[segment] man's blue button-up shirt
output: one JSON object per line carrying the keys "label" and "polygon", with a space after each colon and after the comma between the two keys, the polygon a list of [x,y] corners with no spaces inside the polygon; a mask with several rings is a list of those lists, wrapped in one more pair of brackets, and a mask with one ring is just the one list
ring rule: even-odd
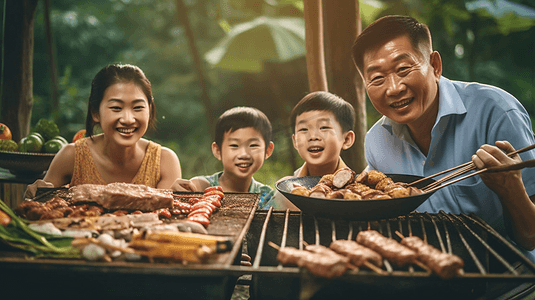
{"label": "man's blue button-up shirt", "polygon": [[[496,87],[475,83],[451,81],[442,76],[439,83],[439,106],[438,115],[432,131],[431,145],[427,157],[422,153],[411,137],[407,125],[398,124],[383,116],[368,132],[365,139],[365,150],[368,167],[385,173],[398,174],[411,174],[425,177],[470,161],[473,154],[484,144],[494,145],[495,141],[508,140],[516,150],[535,143],[529,115],[519,101],[508,93]],[[474,176],[439,190],[415,210],[415,211],[436,213],[442,210],[456,214],[465,213],[474,213],[506,237],[502,207],[496,194],[489,189],[478,176]],[[522,169],[523,181],[529,196],[535,195],[535,168]],[[523,161],[535,158],[535,150],[520,154]],[[535,262],[535,252],[524,252],[531,260]]]}

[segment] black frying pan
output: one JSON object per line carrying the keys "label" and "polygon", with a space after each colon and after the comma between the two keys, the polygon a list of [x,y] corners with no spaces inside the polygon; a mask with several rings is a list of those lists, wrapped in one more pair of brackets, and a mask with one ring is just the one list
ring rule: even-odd
{"label": "black frying pan", "polygon": [[[298,177],[292,178],[279,182],[276,186],[277,190],[281,193],[304,213],[316,216],[337,219],[360,220],[376,220],[390,218],[408,214],[416,208],[434,193],[430,192],[412,196],[399,198],[374,200],[353,200],[331,199],[308,197],[292,194],[289,192],[294,188],[294,184],[298,184],[306,188],[310,188],[316,185],[321,177],[317,176],[311,176],[307,177]],[[419,176],[396,174],[385,174],[395,182],[399,182],[410,183],[419,179],[424,178]],[[433,179],[428,179],[415,185],[416,187],[421,188],[433,182]]]}

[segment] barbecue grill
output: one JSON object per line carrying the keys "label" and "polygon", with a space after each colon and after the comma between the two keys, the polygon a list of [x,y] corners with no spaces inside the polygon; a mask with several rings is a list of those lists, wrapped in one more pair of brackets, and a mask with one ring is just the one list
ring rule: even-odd
{"label": "barbecue grill", "polygon": [[[177,298],[184,299],[229,299],[239,276],[245,273],[240,267],[242,242],[252,220],[261,194],[247,193],[225,193],[221,208],[210,217],[211,222],[207,229],[209,234],[229,237],[234,242],[231,251],[219,254],[204,264],[182,264],[178,262],[166,262],[161,260],[136,262],[123,261],[101,262],[92,262],[80,260],[52,259],[39,258],[30,260],[25,258],[25,253],[6,248],[0,239],[0,299],[31,298],[41,298],[46,295],[62,299],[67,297],[77,299],[150,299],[154,298],[169,299]],[[66,189],[53,189],[38,200],[46,201],[57,195],[63,198],[70,197]],[[177,193],[187,197],[190,193]]]}
{"label": "barbecue grill", "polygon": [[[232,236],[234,244],[231,252],[221,254],[217,259],[206,264],[183,264],[158,262],[89,262],[78,260],[37,259],[28,261],[21,252],[0,251],[0,280],[2,288],[2,298],[27,297],[41,297],[45,295],[94,299],[94,297],[115,299],[132,298],[228,299],[238,278],[245,274],[252,274],[250,282],[239,279],[240,283],[250,284],[251,299],[334,299],[338,298],[381,299],[494,299],[512,287],[535,282],[535,266],[513,246],[483,221],[474,216],[468,215],[413,213],[395,218],[369,221],[357,221],[323,218],[296,212],[277,210],[255,210],[260,194],[228,193],[223,197],[221,210],[213,215],[208,230],[210,234]],[[386,261],[383,267],[385,275],[363,268],[358,271],[349,271],[341,277],[329,280],[312,276],[305,270],[295,267],[280,266],[276,259],[277,250],[268,245],[269,240],[280,246],[302,247],[304,243],[328,246],[333,239],[354,239],[360,230],[374,229],[386,236],[400,240],[394,232],[398,231],[405,236],[416,235],[445,252],[450,252],[461,257],[465,261],[464,275],[444,280],[415,265],[398,267]],[[253,267],[240,266],[241,242],[246,237],[248,254],[253,258]]]}
{"label": "barbecue grill", "polygon": [[[407,298],[414,299],[494,299],[505,290],[521,285],[530,286],[535,280],[535,266],[510,243],[477,216],[461,214],[457,215],[442,212],[435,214],[415,212],[395,218],[373,221],[355,221],[319,218],[297,212],[270,210],[257,211],[247,235],[248,250],[254,261],[250,291],[253,299],[334,299],[338,298],[381,299]],[[281,266],[276,259],[277,250],[267,244],[269,240],[282,247],[289,246],[303,249],[304,243],[328,246],[335,239],[355,239],[358,232],[369,229],[377,230],[385,236],[400,240],[395,231],[405,236],[418,236],[444,252],[456,254],[465,261],[464,274],[447,281],[415,265],[399,267],[385,260],[383,268],[385,275],[364,268],[347,272],[341,278],[330,279],[316,278],[301,268]]]}

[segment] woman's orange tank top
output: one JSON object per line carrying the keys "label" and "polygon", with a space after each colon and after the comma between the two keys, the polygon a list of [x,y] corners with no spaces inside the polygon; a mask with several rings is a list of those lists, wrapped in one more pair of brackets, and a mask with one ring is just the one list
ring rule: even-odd
{"label": "woman's orange tank top", "polygon": [[[95,164],[87,142],[89,138],[87,137],[77,141],[75,144],[75,161],[73,173],[70,185],[71,186],[83,184],[109,184],[102,177],[98,171]],[[161,148],[159,144],[149,141],[149,143],[142,163],[137,173],[131,183],[136,184],[143,184],[155,188],[160,179],[160,170]]]}

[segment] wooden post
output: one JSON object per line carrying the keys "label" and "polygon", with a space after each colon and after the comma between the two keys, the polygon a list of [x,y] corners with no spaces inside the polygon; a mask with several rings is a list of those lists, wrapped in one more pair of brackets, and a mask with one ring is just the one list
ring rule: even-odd
{"label": "wooden post", "polygon": [[51,99],[50,106],[52,114],[53,119],[56,124],[59,124],[60,119],[59,114],[59,105],[58,84],[58,80],[56,60],[54,41],[53,35],[50,22],[50,0],[44,0],[44,14],[45,24],[47,43],[47,52],[49,60],[50,82],[50,91]]}
{"label": "wooden post", "polygon": [[356,171],[361,171],[366,165],[364,153],[364,138],[367,130],[365,89],[362,79],[354,65],[351,55],[353,42],[361,31],[361,25],[358,4],[358,0],[353,1],[323,1],[323,7],[325,50],[325,57],[329,86],[329,91],[341,97],[352,104],[355,108],[356,114],[355,134],[356,138],[354,145],[349,149],[342,153],[342,157],[348,166]]}
{"label": "wooden post", "polygon": [[10,127],[14,140],[18,141],[29,132],[33,102],[33,58],[34,36],[34,26],[35,12],[38,0],[6,0],[5,4],[4,35],[3,41],[4,51],[3,55],[2,86],[2,92],[0,104],[0,117],[1,121]]}
{"label": "wooden post", "polygon": [[[328,91],[327,80],[325,69],[323,37],[322,2],[323,0],[304,0],[305,37],[306,39],[306,56],[307,70],[310,92],[319,91]],[[340,1],[333,1],[337,3]]]}

